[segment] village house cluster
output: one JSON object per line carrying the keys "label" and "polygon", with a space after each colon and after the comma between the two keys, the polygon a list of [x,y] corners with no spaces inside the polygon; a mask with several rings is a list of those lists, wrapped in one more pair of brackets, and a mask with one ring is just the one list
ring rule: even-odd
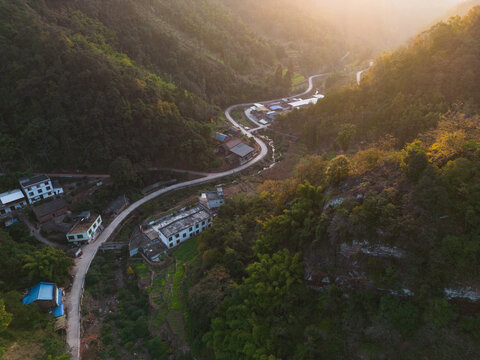
{"label": "village house cluster", "polygon": [[58,183],[52,183],[51,179],[46,175],[38,175],[28,178],[23,178],[18,181],[21,189],[17,189],[0,194],[0,217],[10,214],[27,206],[27,204],[33,204],[42,200],[57,196],[63,193],[63,188],[58,185]]}
{"label": "village house cluster", "polygon": [[295,109],[299,109],[317,103],[319,99],[323,99],[325,95],[319,94],[317,93],[310,98],[304,99],[299,98],[287,99],[286,98],[279,101],[270,102],[262,104],[258,103],[255,104],[247,110],[251,115],[255,117],[260,124],[266,125],[274,121],[278,116],[282,114],[287,113]]}
{"label": "village house cluster", "polygon": [[224,190],[220,187],[214,191],[202,193],[198,203],[189,208],[184,208],[143,225],[131,235],[129,245],[129,252],[130,256],[141,255],[147,260],[151,262],[158,261],[161,255],[191,238],[196,236],[212,226],[212,222],[217,208],[221,206],[225,203]]}
{"label": "village house cluster", "polygon": [[227,161],[231,164],[237,165],[242,165],[248,162],[255,156],[256,152],[255,148],[254,148],[239,136],[239,132],[238,129],[228,129],[225,133],[217,132],[215,134],[215,138],[219,143],[219,145],[215,151],[219,154],[226,156]]}

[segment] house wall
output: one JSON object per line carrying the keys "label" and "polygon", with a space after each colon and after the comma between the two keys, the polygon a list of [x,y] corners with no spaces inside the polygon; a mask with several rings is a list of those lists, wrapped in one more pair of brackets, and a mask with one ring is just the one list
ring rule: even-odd
{"label": "house wall", "polygon": [[27,206],[27,203],[25,199],[19,201],[10,203],[5,205],[1,205],[0,208],[0,217],[5,216],[15,211],[23,208]]}
{"label": "house wall", "polygon": [[167,238],[160,232],[159,234],[162,241],[168,248],[172,248],[179,245],[185,241],[199,234],[209,227],[211,227],[212,221],[211,217],[201,222],[198,222],[187,228],[175,234],[168,238]]}
{"label": "house wall", "polygon": [[72,243],[79,242],[90,242],[94,237],[95,232],[97,231],[99,227],[102,223],[102,219],[100,215],[99,215],[95,221],[89,228],[88,230],[82,233],[68,233],[66,237],[68,242],[74,242]]}
{"label": "house wall", "polygon": [[214,208],[218,208],[219,207],[225,203],[224,199],[219,199],[215,200],[212,200],[208,201],[208,208],[210,209]]}
{"label": "house wall", "polygon": [[51,180],[47,180],[47,181],[26,187],[22,185],[22,189],[30,204],[32,204],[41,200],[63,193],[63,189],[59,188],[54,188],[52,184]]}

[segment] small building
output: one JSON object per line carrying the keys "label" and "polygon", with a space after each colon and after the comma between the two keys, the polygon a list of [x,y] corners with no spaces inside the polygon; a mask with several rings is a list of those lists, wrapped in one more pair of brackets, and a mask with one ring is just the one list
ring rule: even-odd
{"label": "small building", "polygon": [[46,175],[37,175],[30,178],[23,178],[19,181],[21,188],[23,192],[27,198],[29,203],[32,204],[41,200],[59,195],[63,193],[63,189],[57,184],[53,185],[51,179]]}
{"label": "small building", "polygon": [[117,215],[123,211],[128,205],[129,204],[129,200],[126,195],[121,195],[111,202],[109,204],[105,210],[105,215]]}
{"label": "small building", "polygon": [[222,143],[226,141],[229,137],[229,136],[219,132],[216,132],[215,135],[215,140],[216,140]]}
{"label": "small building", "polygon": [[316,97],[312,98],[301,100],[302,99],[289,103],[289,105],[296,109],[297,109],[310,105],[315,104],[318,102],[319,98],[314,98]]}
{"label": "small building", "polygon": [[230,151],[234,156],[233,158],[237,161],[239,165],[242,165],[246,163],[250,160],[252,159],[255,149],[243,143],[239,143],[239,144],[232,148]]}
{"label": "small building", "polygon": [[53,200],[43,204],[33,207],[33,211],[39,223],[43,223],[48,221],[56,217],[60,216],[64,214],[68,211],[68,203],[63,199],[53,199]]}
{"label": "small building", "polygon": [[21,190],[18,189],[11,191],[0,194],[0,217],[7,215],[14,212],[27,206],[27,201],[24,195]]}
{"label": "small building", "polygon": [[135,230],[130,237],[129,246],[129,253],[130,257],[132,257],[138,254],[140,249],[143,247],[141,246],[148,244],[151,240],[145,233],[139,230]]}
{"label": "small building", "polygon": [[153,262],[157,261],[161,255],[167,252],[168,248],[159,238],[151,240],[147,243],[143,244],[143,245],[140,249],[140,251],[144,254],[147,259]]}
{"label": "small building", "polygon": [[157,237],[151,238],[141,231],[137,230],[130,236],[129,247],[129,253],[130,257],[134,256],[140,253],[144,255],[148,260],[153,262],[157,261],[160,256],[168,251],[167,246]]}
{"label": "small building", "polygon": [[86,213],[90,216],[81,218],[66,235],[67,241],[71,243],[89,243],[93,241],[103,228],[101,225],[102,223],[102,219],[100,215],[93,215]]}
{"label": "small building", "polygon": [[203,193],[201,194],[200,199],[200,203],[209,209],[215,209],[221,206],[225,203],[225,199],[223,189],[219,187],[214,191]]}
{"label": "small building", "polygon": [[242,141],[240,138],[233,138],[221,145],[221,147],[224,151],[224,154],[229,154],[232,148],[243,142]]}
{"label": "small building", "polygon": [[40,282],[40,283],[31,288],[26,296],[23,298],[22,303],[25,305],[35,303],[41,310],[51,312],[55,317],[59,317],[64,315],[63,294],[63,290],[57,287],[55,283]]}
{"label": "small building", "polygon": [[168,248],[172,248],[193,237],[199,234],[208,228],[212,226],[212,215],[207,208],[200,204],[177,214],[171,214],[153,223],[148,231],[149,232],[153,231]]}

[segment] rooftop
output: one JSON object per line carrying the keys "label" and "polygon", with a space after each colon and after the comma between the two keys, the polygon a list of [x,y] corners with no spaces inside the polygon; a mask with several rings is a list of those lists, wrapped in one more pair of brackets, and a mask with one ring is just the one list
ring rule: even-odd
{"label": "rooftop", "polygon": [[40,205],[38,206],[33,207],[33,211],[38,219],[42,217],[50,214],[57,211],[68,207],[68,203],[63,199],[55,199],[53,200],[48,202]]}
{"label": "rooftop", "polygon": [[225,143],[225,146],[229,149],[231,149],[236,146],[242,142],[242,140],[238,138],[233,138]]}
{"label": "rooftop", "polygon": [[202,198],[210,201],[211,200],[215,200],[224,199],[224,195],[223,190],[222,188],[218,188],[216,191],[212,191],[204,193],[202,193]]}
{"label": "rooftop", "polygon": [[23,198],[24,198],[24,196],[21,190],[16,189],[16,190],[11,191],[0,194],[0,203],[1,205],[5,205],[15,201],[17,201]]}
{"label": "rooftop", "polygon": [[30,178],[23,178],[19,180],[20,184],[24,187],[26,187],[43,182],[51,180],[50,179],[47,175],[41,174],[43,175],[37,175]]}
{"label": "rooftop", "polygon": [[131,235],[129,245],[129,250],[132,250],[141,247],[145,242],[145,244],[151,241],[149,237],[144,233],[138,230],[137,230]]}
{"label": "rooftop", "polygon": [[230,149],[231,152],[241,157],[243,157],[249,154],[255,150],[251,147],[243,143],[241,143]]}
{"label": "rooftop", "polygon": [[36,301],[41,300],[54,300],[54,294],[55,284],[53,283],[40,282],[40,283],[31,288],[26,296],[23,298],[22,302],[25,306],[25,304],[30,304]]}
{"label": "rooftop", "polygon": [[92,215],[88,218],[80,221],[76,223],[68,233],[67,235],[74,234],[81,234],[86,232],[95,222],[98,219],[99,215]]}
{"label": "rooftop", "polygon": [[159,239],[154,239],[156,240],[152,240],[147,243],[143,244],[142,247],[144,254],[151,259],[164,252],[168,249],[166,245]]}
{"label": "rooftop", "polygon": [[187,210],[182,212],[176,215],[172,215],[164,219],[160,222],[154,225],[153,224],[153,229],[158,232],[163,234],[167,238],[197,223],[205,220],[210,217],[210,214],[203,206],[199,205]]}

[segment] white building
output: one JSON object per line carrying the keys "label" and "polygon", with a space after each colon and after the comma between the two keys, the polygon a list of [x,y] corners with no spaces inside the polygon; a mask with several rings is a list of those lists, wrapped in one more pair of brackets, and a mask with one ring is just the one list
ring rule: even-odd
{"label": "white building", "polygon": [[46,175],[39,175],[29,178],[24,178],[19,181],[22,190],[27,198],[29,203],[32,204],[41,200],[55,196],[63,193],[63,189],[61,187],[53,185],[51,179]]}
{"label": "white building", "polygon": [[89,214],[83,218],[74,225],[71,230],[67,233],[66,237],[68,242],[73,243],[89,243],[95,239],[98,234],[102,229],[101,225],[102,223],[102,219],[100,215],[91,215]]}
{"label": "white building", "polygon": [[296,109],[298,109],[309,105],[316,104],[318,101],[320,97],[315,97],[311,98],[302,100],[299,100],[289,103],[289,105]]}
{"label": "white building", "polygon": [[17,189],[12,191],[11,191],[0,194],[0,217],[4,216],[24,207],[28,205],[24,195],[21,190]]}
{"label": "white building", "polygon": [[200,202],[209,209],[213,209],[217,208],[221,206],[225,203],[225,199],[223,189],[219,187],[214,191],[203,193],[201,194],[200,198]]}
{"label": "white building", "polygon": [[208,228],[212,226],[212,216],[208,210],[203,205],[198,205],[188,210],[183,211],[175,215],[173,214],[159,220],[151,225],[151,230],[157,233],[160,239],[168,248],[172,248],[193,237],[199,234]]}

